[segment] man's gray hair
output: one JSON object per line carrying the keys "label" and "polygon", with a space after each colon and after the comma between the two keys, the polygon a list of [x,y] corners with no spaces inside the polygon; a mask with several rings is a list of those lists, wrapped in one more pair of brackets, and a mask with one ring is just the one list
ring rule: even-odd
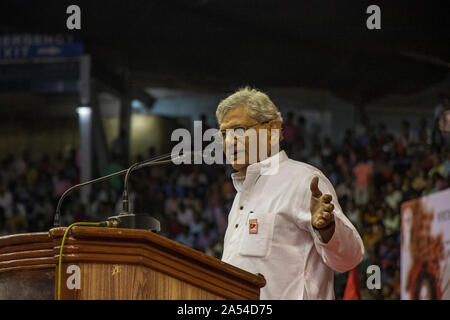
{"label": "man's gray hair", "polygon": [[261,123],[273,120],[283,121],[281,114],[270,98],[264,93],[258,90],[249,87],[245,87],[240,89],[220,102],[216,111],[216,115],[219,125],[221,124],[224,117],[229,111],[237,107],[245,106],[250,117],[251,117]]}

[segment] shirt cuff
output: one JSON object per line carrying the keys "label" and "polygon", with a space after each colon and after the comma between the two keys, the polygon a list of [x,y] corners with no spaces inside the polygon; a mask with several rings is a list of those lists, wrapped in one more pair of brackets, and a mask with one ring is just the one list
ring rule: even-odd
{"label": "shirt cuff", "polygon": [[310,224],[310,227],[313,232],[312,232],[315,244],[326,249],[332,249],[338,247],[338,235],[337,235],[339,231],[342,227],[342,223],[339,218],[338,220],[335,216],[334,222],[335,222],[334,232],[330,240],[329,241],[325,243],[322,238],[319,231],[313,228],[312,224]]}

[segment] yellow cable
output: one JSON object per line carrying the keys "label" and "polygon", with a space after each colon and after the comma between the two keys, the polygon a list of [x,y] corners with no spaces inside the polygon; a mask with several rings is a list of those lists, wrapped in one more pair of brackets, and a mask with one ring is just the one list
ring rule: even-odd
{"label": "yellow cable", "polygon": [[92,222],[77,222],[68,226],[65,231],[62,240],[60,248],[60,251],[58,265],[58,283],[57,300],[61,300],[61,273],[62,257],[63,247],[65,240],[66,237],[70,229],[74,226],[80,225],[87,226],[96,226],[100,225],[100,223]]}

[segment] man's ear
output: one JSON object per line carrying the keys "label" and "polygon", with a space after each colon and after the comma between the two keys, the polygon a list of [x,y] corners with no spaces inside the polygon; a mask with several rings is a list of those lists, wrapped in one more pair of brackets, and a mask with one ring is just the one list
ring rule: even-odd
{"label": "man's ear", "polygon": [[272,138],[271,131],[273,129],[277,129],[279,134],[278,141],[276,142],[279,142],[283,140],[282,128],[282,124],[281,121],[277,120],[271,120],[269,123],[269,129],[270,139],[271,143],[275,143],[275,141],[272,142]]}

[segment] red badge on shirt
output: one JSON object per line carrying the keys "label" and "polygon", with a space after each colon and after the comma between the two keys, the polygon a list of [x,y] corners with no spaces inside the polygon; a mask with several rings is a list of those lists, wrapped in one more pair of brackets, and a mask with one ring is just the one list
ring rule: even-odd
{"label": "red badge on shirt", "polygon": [[249,234],[257,234],[258,232],[258,224],[257,219],[249,219]]}

